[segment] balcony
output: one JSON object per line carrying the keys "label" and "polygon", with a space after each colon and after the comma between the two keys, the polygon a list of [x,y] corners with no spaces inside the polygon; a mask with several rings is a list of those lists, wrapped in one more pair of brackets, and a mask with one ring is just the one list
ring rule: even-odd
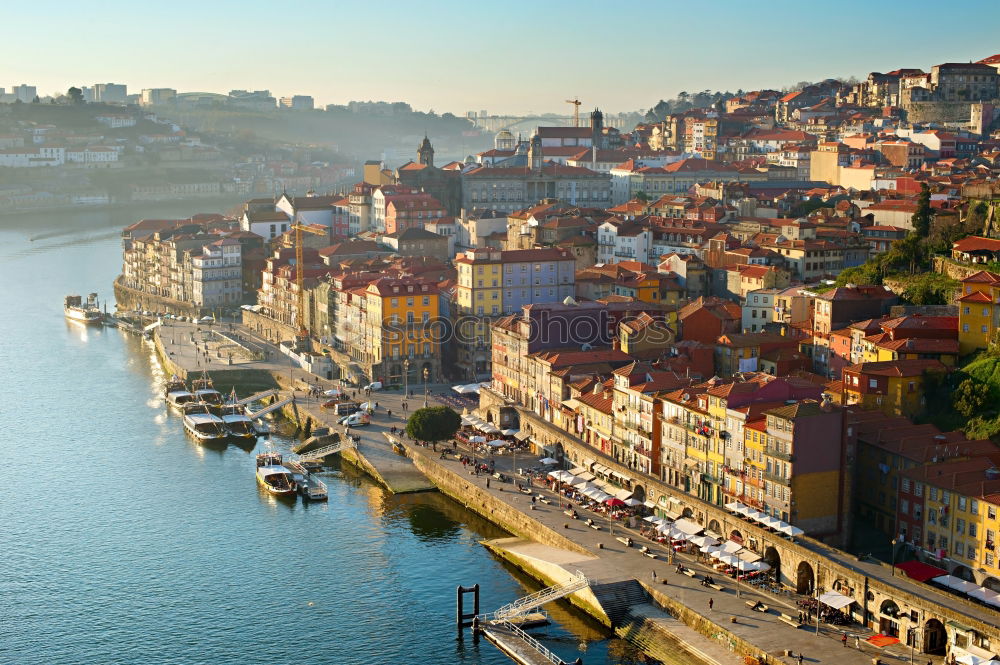
{"label": "balcony", "polygon": [[762,476],[767,480],[790,487],[791,483],[790,479],[772,472],[764,471]]}
{"label": "balcony", "polygon": [[794,455],[782,452],[768,446],[765,450],[765,454],[788,462],[794,462],[795,460]]}

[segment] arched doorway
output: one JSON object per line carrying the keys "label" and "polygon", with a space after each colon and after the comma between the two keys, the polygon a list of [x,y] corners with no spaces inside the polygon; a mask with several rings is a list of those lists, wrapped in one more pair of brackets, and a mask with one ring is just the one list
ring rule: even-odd
{"label": "arched doorway", "polygon": [[742,545],[743,543],[743,537],[740,531],[733,529],[729,535],[729,539],[733,541]]}
{"label": "arched doorway", "polygon": [[773,546],[769,546],[764,550],[763,561],[772,567],[770,573],[773,579],[780,583],[782,582],[781,571],[781,562],[779,553]]}
{"label": "arched doorway", "polygon": [[565,451],[562,444],[557,442],[554,448],[554,457],[562,462],[565,456]]}
{"label": "arched doorway", "polygon": [[687,507],[685,507],[682,512],[682,517],[690,519],[689,518],[693,517],[693,512],[691,508]]}
{"label": "arched doorway", "polygon": [[716,534],[721,534],[722,530],[718,521],[713,519],[709,522],[708,529]]}
{"label": "arched doorway", "polygon": [[975,581],[974,575],[970,568],[966,566],[962,565],[957,565],[951,573],[952,576],[971,582]]}
{"label": "arched doorway", "polygon": [[947,637],[945,628],[941,621],[931,618],[925,624],[923,630],[923,652],[930,654],[944,655],[947,641]]}
{"label": "arched doorway", "polygon": [[812,594],[815,587],[815,575],[812,567],[807,561],[801,561],[797,567],[796,580],[796,593],[803,595]]}
{"label": "arched doorway", "polygon": [[637,484],[633,486],[633,494],[632,498],[637,501],[644,502],[646,494],[645,489],[640,485]]}
{"label": "arched doorway", "polygon": [[994,577],[986,577],[983,581],[982,586],[993,591],[1000,592],[1000,580]]}
{"label": "arched doorway", "polygon": [[899,638],[899,626],[898,622],[899,612],[899,607],[893,600],[887,599],[881,603],[879,614],[879,632],[885,635]]}

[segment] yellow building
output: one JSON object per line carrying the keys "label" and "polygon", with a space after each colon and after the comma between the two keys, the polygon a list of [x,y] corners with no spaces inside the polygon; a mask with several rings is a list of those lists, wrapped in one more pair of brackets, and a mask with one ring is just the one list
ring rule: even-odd
{"label": "yellow building", "polygon": [[441,375],[439,321],[439,291],[437,285],[418,278],[394,278],[384,277],[374,281],[365,289],[367,338],[371,341],[372,367],[372,379],[394,384],[402,384],[408,381],[412,386],[422,382],[426,370],[428,380],[432,382],[439,380]]}
{"label": "yellow building", "polygon": [[919,359],[861,363],[845,367],[843,371],[843,393],[842,404],[847,405],[859,405],[866,409],[877,409],[891,416],[905,416],[911,418],[921,413],[926,405],[923,389],[925,372],[944,372],[948,370],[940,361],[932,359]]}
{"label": "yellow building", "polygon": [[457,364],[468,378],[474,379],[485,373],[489,366],[490,356],[489,342],[490,338],[490,326],[493,318],[503,313],[503,269],[502,252],[493,250],[482,250],[459,256],[454,262],[457,273],[457,285],[455,291],[456,310]]}
{"label": "yellow building", "polygon": [[1000,327],[1000,274],[987,271],[980,271],[962,280],[962,295],[958,298],[959,312],[959,331],[960,353],[964,355],[987,348],[995,333]]}
{"label": "yellow building", "polygon": [[997,514],[1000,503],[1000,451],[994,454],[936,463],[912,469],[902,474],[898,497],[897,523],[901,539],[925,552],[955,576],[995,589],[1000,589],[1000,562],[997,551],[997,536],[1000,531]]}
{"label": "yellow building", "polygon": [[874,357],[869,360],[869,353],[865,352],[865,362],[876,362],[900,360],[933,359],[940,361],[945,366],[952,367],[956,366],[959,354],[960,343],[957,339],[908,338],[899,340],[885,341],[873,343]]}

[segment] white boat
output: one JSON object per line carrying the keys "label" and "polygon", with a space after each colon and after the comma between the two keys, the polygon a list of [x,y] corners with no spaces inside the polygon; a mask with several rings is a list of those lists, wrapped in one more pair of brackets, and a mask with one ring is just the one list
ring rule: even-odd
{"label": "white boat", "polygon": [[183,423],[186,430],[193,436],[201,441],[218,440],[225,439],[229,434],[222,419],[214,414],[209,413],[207,407],[201,403],[188,405],[183,416]]}
{"label": "white boat", "polygon": [[297,485],[291,472],[282,464],[282,457],[278,452],[268,451],[257,455],[257,466],[256,475],[257,481],[265,490],[274,495],[281,496],[290,496],[294,497],[297,491]]}
{"label": "white boat", "polygon": [[221,407],[219,414],[225,424],[227,430],[231,438],[256,441],[258,434],[258,430],[251,419],[246,415],[242,407],[237,404],[237,398],[235,388],[231,393],[229,398]]}
{"label": "white boat", "polygon": [[64,314],[67,319],[90,325],[97,325],[101,324],[103,319],[96,293],[90,293],[85,303],[79,295],[69,295],[64,298]]}
{"label": "white boat", "polygon": [[223,395],[213,387],[210,377],[205,373],[202,378],[192,381],[191,388],[196,398],[200,401],[207,403],[211,409],[216,410],[221,409],[225,401]]}
{"label": "white boat", "polygon": [[185,405],[193,403],[197,401],[197,399],[193,393],[183,389],[178,389],[167,393],[165,398],[168,405],[177,409],[183,411]]}

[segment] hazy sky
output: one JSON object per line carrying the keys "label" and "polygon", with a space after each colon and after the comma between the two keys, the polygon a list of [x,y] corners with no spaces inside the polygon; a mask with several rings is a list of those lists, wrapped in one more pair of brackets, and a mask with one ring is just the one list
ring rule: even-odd
{"label": "hazy sky", "polygon": [[20,83],[36,84],[43,95],[97,82],[127,83],[131,93],[146,87],[172,87],[182,91],[226,92],[232,88],[268,89],[276,96],[313,94],[318,105],[368,99],[410,102],[416,109],[457,113],[484,109],[491,112],[570,111],[564,100],[578,96],[586,109],[596,106],[612,111],[646,108],[683,90],[779,87],[795,82],[910,67],[928,68],[941,62],[977,60],[1000,51],[1000,1],[966,0],[951,5],[921,0],[881,3],[868,0],[743,2],[535,0],[413,2],[390,0],[361,2],[333,0],[170,0],[154,3],[114,0],[40,0],[5,4],[0,45],[0,88]]}

